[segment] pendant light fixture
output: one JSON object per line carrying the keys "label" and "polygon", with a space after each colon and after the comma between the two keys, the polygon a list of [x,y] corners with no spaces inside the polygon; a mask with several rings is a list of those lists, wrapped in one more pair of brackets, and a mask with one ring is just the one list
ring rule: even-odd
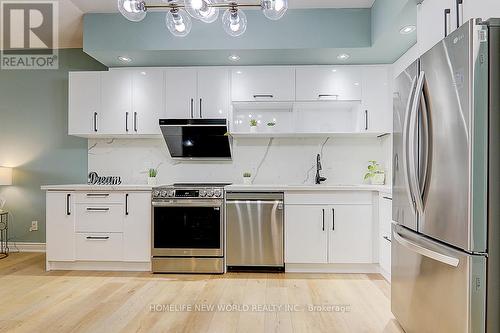
{"label": "pendant light fixture", "polygon": [[144,19],[148,10],[166,10],[166,25],[168,29],[174,36],[181,37],[187,36],[191,30],[192,23],[190,16],[205,23],[211,23],[217,20],[220,9],[226,9],[222,17],[222,22],[224,30],[231,36],[235,37],[240,36],[246,31],[247,25],[247,18],[241,8],[261,8],[264,16],[271,20],[278,20],[284,15],[288,8],[288,0],[260,0],[258,4],[241,4],[236,1],[226,0],[223,2],[217,2],[221,0],[163,0],[165,4],[155,5],[148,5],[145,0],[117,0],[118,9],[123,16],[127,19],[134,22],[138,22]]}

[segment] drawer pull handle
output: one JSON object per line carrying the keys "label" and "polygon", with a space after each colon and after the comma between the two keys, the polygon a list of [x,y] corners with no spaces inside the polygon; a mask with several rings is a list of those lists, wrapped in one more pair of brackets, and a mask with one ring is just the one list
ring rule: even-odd
{"label": "drawer pull handle", "polygon": [[91,211],[106,212],[110,210],[110,208],[91,208],[90,207],[86,208],[87,211]]}
{"label": "drawer pull handle", "polygon": [[327,99],[338,100],[339,96],[338,94],[319,94],[318,97],[318,99]]}
{"label": "drawer pull handle", "polygon": [[91,240],[106,240],[110,238],[109,236],[87,236],[86,239]]}
{"label": "drawer pull handle", "polygon": [[273,98],[275,97],[271,94],[255,94],[254,96],[253,94],[254,99],[261,98]]}
{"label": "drawer pull handle", "polygon": [[104,198],[109,196],[111,194],[107,193],[89,193],[85,195],[88,197],[93,197]]}
{"label": "drawer pull handle", "polygon": [[383,199],[392,200],[392,198],[385,196],[382,197]]}
{"label": "drawer pull handle", "polygon": [[383,238],[389,242],[390,243],[391,243],[391,239],[387,236],[383,236]]}

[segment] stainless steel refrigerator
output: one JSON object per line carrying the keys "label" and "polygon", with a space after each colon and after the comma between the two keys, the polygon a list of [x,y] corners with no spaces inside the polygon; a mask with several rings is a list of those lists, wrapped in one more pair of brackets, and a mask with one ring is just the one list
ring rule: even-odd
{"label": "stainless steel refrigerator", "polygon": [[500,247],[500,73],[500,19],[492,19],[487,22],[471,20],[460,27],[423,55],[396,79],[394,96],[393,175],[393,224],[392,237],[391,302],[392,312],[407,333],[460,332],[500,332],[500,287],[499,283]]}

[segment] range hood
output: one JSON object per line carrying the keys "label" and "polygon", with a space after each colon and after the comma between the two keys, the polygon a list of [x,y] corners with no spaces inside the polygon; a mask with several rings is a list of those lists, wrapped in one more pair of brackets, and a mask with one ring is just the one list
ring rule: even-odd
{"label": "range hood", "polygon": [[160,119],[159,124],[164,138],[172,158],[183,160],[231,160],[231,140],[228,134],[227,119]]}

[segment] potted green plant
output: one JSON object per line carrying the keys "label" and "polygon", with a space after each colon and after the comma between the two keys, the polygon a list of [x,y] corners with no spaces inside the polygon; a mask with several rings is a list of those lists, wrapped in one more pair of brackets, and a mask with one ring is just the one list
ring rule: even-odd
{"label": "potted green plant", "polygon": [[247,185],[251,185],[252,181],[251,183],[251,173],[249,172],[244,172],[243,175],[243,184]]}
{"label": "potted green plant", "polygon": [[258,123],[256,119],[250,119],[249,123],[250,127],[250,132],[254,133],[255,131],[256,133]]}
{"label": "potted green plant", "polygon": [[157,169],[153,168],[150,168],[148,171],[148,179],[147,181],[148,185],[153,186],[154,186],[157,184],[156,177],[158,172]]}
{"label": "potted green plant", "polygon": [[385,171],[381,169],[380,165],[374,160],[370,160],[367,168],[367,172],[364,177],[364,180],[370,181],[371,184],[376,185],[383,185],[385,182]]}

